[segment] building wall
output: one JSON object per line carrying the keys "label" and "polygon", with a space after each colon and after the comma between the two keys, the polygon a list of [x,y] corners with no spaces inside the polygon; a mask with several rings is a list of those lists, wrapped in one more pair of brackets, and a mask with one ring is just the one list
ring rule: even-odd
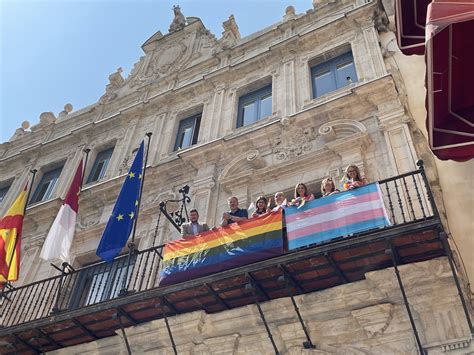
{"label": "building wall", "polygon": [[[418,354],[414,336],[393,268],[381,270],[367,273],[365,280],[295,297],[296,302],[316,349],[305,350],[302,345],[306,339],[290,299],[284,298],[266,302],[261,305],[265,317],[280,354]],[[409,298],[417,330],[424,348],[429,354],[456,353],[462,354],[471,353],[470,336],[460,301],[456,291],[447,260],[443,258],[401,266],[400,270],[406,293]],[[256,306],[251,305],[210,315],[201,311],[170,317],[169,322],[178,354],[272,354],[274,351]],[[124,329],[133,353],[153,353],[174,354],[164,319]],[[116,336],[52,352],[51,354],[127,354],[122,334],[119,329]]]}
{"label": "building wall", "polygon": [[[437,202],[444,221],[444,226],[451,236],[451,247],[457,255],[457,263],[460,271],[464,276],[465,287],[470,287],[469,293],[472,298],[473,286],[469,280],[474,280],[474,260],[471,255],[474,248],[474,221],[471,217],[471,213],[467,212],[474,210],[474,196],[470,184],[474,177],[474,159],[467,162],[444,161],[435,157],[426,146],[423,151],[419,150],[427,163],[437,172],[430,177],[435,188]],[[413,55],[409,56],[404,55],[399,49],[396,42],[394,23],[393,1],[383,1],[390,21],[387,30],[380,33],[380,40],[388,69],[400,82],[397,86],[400,92],[400,99],[404,104],[410,117],[416,125],[415,140],[421,141],[425,146],[428,138],[426,126],[426,120],[427,114],[425,106],[426,89],[425,84],[426,66],[424,56]]]}
{"label": "building wall", "polygon": [[[223,38],[217,39],[196,19],[181,30],[165,35],[158,32],[142,45],[144,53],[128,77],[123,78],[119,70],[111,75],[104,95],[94,105],[56,117],[50,113],[42,113],[39,124],[29,130],[19,129],[10,141],[0,145],[0,181],[14,181],[0,208],[2,215],[27,181],[29,169],[39,168],[39,176],[50,168],[65,163],[52,199],[29,207],[25,216],[20,285],[55,275],[58,271],[39,258],[41,248],[85,148],[91,148],[90,162],[104,148],[115,147],[105,176],[100,182],[85,185],[81,194],[76,233],[71,250],[74,268],[98,261],[95,251],[136,148],[147,132],[153,132],[137,231],[138,248],[143,249],[178,237],[178,233],[162,218],[156,237],[155,230],[159,202],[179,195],[177,190],[187,183],[191,188],[191,206],[198,207],[202,220],[218,226],[229,196],[236,195],[244,208],[261,195],[271,195],[278,191],[290,191],[299,182],[308,183],[314,192],[327,175],[339,179],[348,164],[357,164],[369,182],[416,170],[416,159],[425,158],[430,179],[437,188],[438,173],[407,107],[403,82],[379,46],[381,38],[374,22],[377,2],[343,0],[335,2],[314,1],[314,8],[300,15],[287,11],[280,23],[242,39],[225,25]],[[381,348],[414,352],[413,338],[390,269],[368,274],[365,281],[299,297],[309,321],[312,334],[323,351],[330,352],[338,348],[357,353],[365,351],[380,353]],[[214,315],[194,313],[173,319],[181,338],[179,345],[185,351],[209,352],[224,346],[233,346],[240,354],[257,347],[263,354],[271,350],[254,308],[247,307]],[[415,308],[419,301],[425,341],[436,347],[467,336],[454,322],[452,334],[446,335],[442,323],[458,316],[458,307],[441,309],[433,297],[438,290],[449,294],[445,302],[450,307],[455,303],[455,289],[449,283],[444,260],[430,261],[440,272],[432,275],[425,266],[411,265],[406,266]],[[312,98],[310,72],[312,63],[329,58],[351,48],[359,80],[317,99]],[[238,97],[272,82],[272,115],[248,126],[236,128]],[[288,299],[269,302],[264,306],[278,332],[277,342],[290,353],[300,353],[301,333],[291,314]],[[176,152],[173,148],[180,120],[202,111],[201,125],[197,145]],[[161,320],[127,330],[131,337],[159,338],[161,343],[149,343],[156,349],[165,349],[168,343]],[[115,338],[91,343],[73,351],[118,352],[122,344]],[[426,288],[413,280],[423,280],[426,271]],[[138,352],[144,351],[139,342],[132,340]],[[427,325],[432,321],[439,325],[434,331]],[[438,315],[436,319],[428,318],[435,308]],[[436,274],[443,279],[431,280]]]}

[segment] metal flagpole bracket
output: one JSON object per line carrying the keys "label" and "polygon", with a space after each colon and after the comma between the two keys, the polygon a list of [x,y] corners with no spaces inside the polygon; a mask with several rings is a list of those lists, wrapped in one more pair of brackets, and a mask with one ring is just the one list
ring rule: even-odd
{"label": "metal flagpole bracket", "polygon": [[398,267],[399,261],[399,257],[396,251],[390,241],[387,241],[389,247],[385,250],[385,254],[391,257],[395,272],[402,296],[409,318],[411,325],[420,354],[424,355],[426,354],[421,342],[417,329],[411,310],[409,302],[405,292],[405,290]]}
{"label": "metal flagpole bracket", "polygon": [[245,289],[250,291],[253,295],[255,304],[259,312],[260,317],[264,324],[268,336],[270,340],[276,355],[280,354],[274,340],[268,324],[266,320],[262,309],[258,300],[259,295],[263,295],[267,300],[268,298],[260,287],[257,281],[253,277],[250,273],[246,273],[246,277],[249,282],[245,285]]}
{"label": "metal flagpole bracket", "polygon": [[296,288],[297,290],[301,288],[300,287],[288,272],[284,266],[285,265],[279,265],[280,270],[282,271],[282,275],[278,277],[278,281],[284,282],[295,311],[297,315],[299,321],[302,327],[307,340],[303,342],[303,347],[306,349],[314,349],[317,347],[313,343],[311,339],[307,328],[303,320],[296,302],[293,292],[292,287]]}
{"label": "metal flagpole bracket", "polygon": [[[189,195],[190,188],[187,184],[181,188],[177,191],[181,194],[181,199],[171,199],[159,202],[159,206],[160,210],[175,228],[181,233],[181,226],[188,218],[189,220],[188,213],[186,205],[191,202]],[[168,212],[167,207],[167,203],[180,203],[180,208],[174,211]]]}

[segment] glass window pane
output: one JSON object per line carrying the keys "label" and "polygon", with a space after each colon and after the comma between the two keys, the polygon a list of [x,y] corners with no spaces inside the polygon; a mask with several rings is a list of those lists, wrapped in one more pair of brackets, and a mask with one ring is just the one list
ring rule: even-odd
{"label": "glass window pane", "polygon": [[193,116],[180,121],[174,149],[174,151],[192,146],[193,144],[197,143],[197,137],[199,130],[200,119],[201,115],[200,114]]}
{"label": "glass window pane", "polygon": [[185,148],[191,146],[192,142],[192,133],[193,131],[192,126],[189,126],[183,129],[181,136],[182,136],[181,141],[180,148]]}
{"label": "glass window pane", "polygon": [[31,203],[39,202],[48,200],[52,196],[53,192],[62,170],[62,167],[45,173],[37,187],[32,199],[31,198]]}
{"label": "glass window pane", "polygon": [[338,88],[343,87],[357,81],[357,77],[353,60],[351,57],[344,60],[344,61],[336,65],[336,70],[337,86]]}
{"label": "glass window pane", "polygon": [[326,69],[326,70],[318,72],[314,77],[315,98],[325,94],[326,93],[333,91],[336,89],[335,80],[333,73],[328,69]]}
{"label": "glass window pane", "polygon": [[8,187],[0,188],[0,204],[4,199],[5,197],[8,192],[10,186],[6,186]]}
{"label": "glass window pane", "polygon": [[271,94],[267,96],[266,96],[261,99],[260,106],[260,112],[259,119],[262,119],[266,117],[271,116],[272,112],[272,98]]}
{"label": "glass window pane", "polygon": [[57,178],[52,180],[51,180],[47,183],[47,187],[42,199],[42,201],[45,201],[49,199],[52,195],[52,193],[56,184],[57,180]]}
{"label": "glass window pane", "polygon": [[256,121],[257,117],[256,110],[256,102],[254,101],[243,106],[242,110],[243,124],[244,126],[252,123]]}
{"label": "glass window pane", "polygon": [[100,180],[104,177],[107,170],[108,164],[110,161],[114,148],[112,148],[100,152],[98,153],[95,161],[88,178],[86,183],[88,183]]}

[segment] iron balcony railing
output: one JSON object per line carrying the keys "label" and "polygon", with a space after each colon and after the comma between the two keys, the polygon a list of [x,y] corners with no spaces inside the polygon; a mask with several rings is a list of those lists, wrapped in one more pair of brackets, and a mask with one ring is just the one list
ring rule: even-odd
{"label": "iron balcony railing", "polygon": [[[60,275],[4,291],[1,298],[1,309],[0,324],[7,327],[25,323],[47,317],[61,312],[75,310],[117,298],[141,292],[159,287],[159,274],[163,245],[160,245],[118,257],[110,263],[101,262],[78,269],[64,272]],[[419,170],[379,181],[384,201],[391,223],[387,230],[400,226],[427,220],[438,216],[434,203],[433,198],[421,165]]]}

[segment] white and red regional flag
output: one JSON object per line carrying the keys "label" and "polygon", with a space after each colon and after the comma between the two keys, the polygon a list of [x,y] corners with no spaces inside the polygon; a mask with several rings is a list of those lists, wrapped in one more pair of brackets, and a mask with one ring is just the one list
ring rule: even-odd
{"label": "white and red regional flag", "polygon": [[69,253],[74,234],[76,218],[78,210],[78,203],[82,177],[82,160],[81,160],[78,167],[68,192],[46,238],[41,252],[40,257],[45,260],[61,259],[64,262],[70,262],[70,257]]}

